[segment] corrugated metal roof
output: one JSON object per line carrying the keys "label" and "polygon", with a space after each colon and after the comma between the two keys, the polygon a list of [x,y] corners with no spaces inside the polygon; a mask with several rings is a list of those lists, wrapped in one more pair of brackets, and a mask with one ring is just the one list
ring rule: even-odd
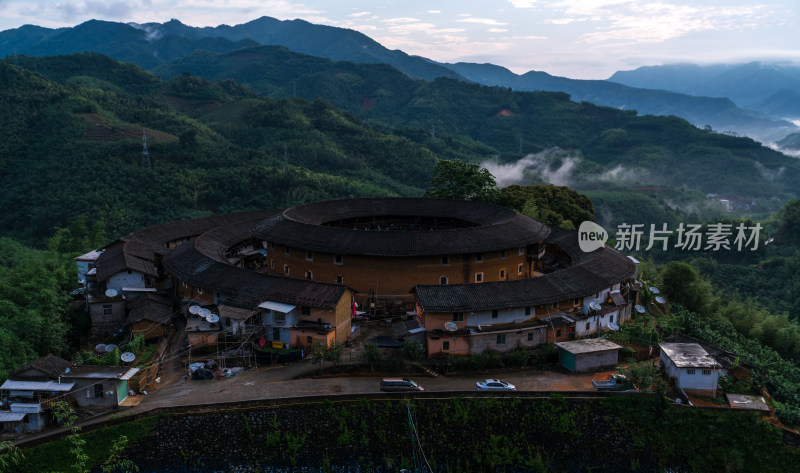
{"label": "corrugated metal roof", "polygon": [[224,305],[218,305],[219,315],[225,317],[236,320],[245,320],[249,318],[255,314],[255,311],[250,309],[244,309],[236,307]]}
{"label": "corrugated metal roof", "polygon": [[41,404],[35,403],[12,403],[8,405],[12,412],[19,413],[36,413],[41,412]]}
{"label": "corrugated metal roof", "polygon": [[0,386],[0,390],[34,391],[53,392],[69,392],[73,387],[75,383],[60,383],[52,381],[43,382],[29,381],[23,381],[7,380]]}
{"label": "corrugated metal roof", "polygon": [[21,421],[28,414],[24,413],[17,413],[4,411],[0,411],[0,422],[8,422]]}
{"label": "corrugated metal roof", "polygon": [[140,371],[140,369],[138,368],[130,368],[118,379],[124,380],[128,380],[134,376],[134,375]]}

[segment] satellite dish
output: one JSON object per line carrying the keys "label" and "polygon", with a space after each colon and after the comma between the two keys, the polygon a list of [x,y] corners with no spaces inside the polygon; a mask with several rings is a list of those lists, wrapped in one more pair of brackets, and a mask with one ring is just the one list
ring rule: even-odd
{"label": "satellite dish", "polygon": [[658,288],[654,286],[650,286],[652,287],[649,287],[650,292],[654,294],[659,294],[660,292]]}
{"label": "satellite dish", "polygon": [[99,344],[95,346],[95,351],[99,353],[105,353],[106,351],[106,345],[104,344]]}
{"label": "satellite dish", "polygon": [[112,352],[113,350],[118,349],[118,346],[114,344],[109,344],[105,346],[105,350],[108,354],[108,352]]}
{"label": "satellite dish", "polygon": [[663,297],[659,296],[658,295],[655,299],[659,304],[663,304],[665,303],[665,299]]}
{"label": "satellite dish", "polygon": [[198,316],[199,315],[206,318],[212,315],[210,310],[205,308],[200,308],[198,312]]}
{"label": "satellite dish", "polygon": [[66,368],[64,372],[65,372],[65,374],[71,373],[70,372],[70,368]]}
{"label": "satellite dish", "polygon": [[120,355],[120,359],[124,362],[128,363],[134,361],[135,357],[135,355],[131,352],[125,352]]}
{"label": "satellite dish", "polygon": [[597,310],[601,310],[602,308],[600,304],[595,301],[594,301],[589,304],[589,305],[591,309]]}
{"label": "satellite dish", "polygon": [[619,326],[616,324],[612,322],[611,321],[608,325],[609,329],[610,329],[613,331],[619,331]]}
{"label": "satellite dish", "polygon": [[210,314],[206,316],[206,318],[207,322],[211,323],[215,323],[219,321],[219,315],[215,314]]}
{"label": "satellite dish", "polygon": [[444,323],[444,328],[447,330],[452,332],[457,330],[458,329],[457,325],[453,322],[451,321],[449,321]]}
{"label": "satellite dish", "polygon": [[641,305],[635,305],[634,309],[639,313],[643,313],[647,310]]}
{"label": "satellite dish", "polygon": [[201,309],[199,306],[193,305],[194,306],[190,306],[188,310],[190,314],[197,315]]}
{"label": "satellite dish", "polygon": [[105,295],[108,297],[116,297],[117,295],[117,291],[114,289],[108,289],[105,291]]}

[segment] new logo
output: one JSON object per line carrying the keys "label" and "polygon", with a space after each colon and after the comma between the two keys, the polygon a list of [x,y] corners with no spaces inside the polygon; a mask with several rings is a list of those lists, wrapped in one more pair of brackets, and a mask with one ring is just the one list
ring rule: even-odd
{"label": "new logo", "polygon": [[579,227],[578,232],[578,240],[580,249],[584,252],[591,252],[603,247],[607,241],[609,236],[607,231],[599,225],[590,221],[583,221]]}

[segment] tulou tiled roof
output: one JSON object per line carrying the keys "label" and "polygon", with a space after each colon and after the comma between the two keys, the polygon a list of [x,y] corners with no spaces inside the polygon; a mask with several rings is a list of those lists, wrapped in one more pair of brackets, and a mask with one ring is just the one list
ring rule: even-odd
{"label": "tulou tiled roof", "polygon": [[125,323],[129,325],[144,320],[151,321],[160,324],[167,324],[171,320],[172,314],[172,302],[168,299],[155,294],[147,293],[134,298],[128,301],[128,315]]}
{"label": "tulou tiled roof", "polygon": [[[441,312],[491,310],[512,307],[523,307],[550,304],[580,297],[585,297],[625,280],[631,275],[634,269],[633,263],[626,257],[611,247],[607,246],[591,253],[581,256],[579,263],[571,267],[541,276],[527,279],[470,284],[440,285],[417,285],[414,289],[418,303],[425,312]],[[574,239],[578,235],[573,231]]]}
{"label": "tulou tiled roof", "polygon": [[[349,255],[393,256],[393,257],[474,253],[525,246],[536,243],[548,236],[549,228],[545,225],[506,208],[485,203],[451,200],[402,198],[375,198],[332,201],[297,206],[271,216],[254,227],[252,233],[258,238],[289,246],[327,253]],[[463,228],[440,229],[411,231],[405,230],[357,230],[324,225],[329,221],[359,218],[409,216],[458,219],[475,225]]]}
{"label": "tulou tiled roof", "polygon": [[63,374],[64,370],[73,366],[71,362],[61,358],[52,354],[48,354],[48,355],[33,361],[19,368],[12,373],[11,377],[17,379],[25,379],[17,375],[19,373],[31,369],[35,369],[41,372],[47,376],[54,379]]}
{"label": "tulou tiled roof", "polygon": [[96,262],[97,274],[97,280],[101,282],[107,280],[114,275],[120,272],[128,270],[137,271],[146,275],[153,276],[157,276],[157,270],[154,263],[155,255],[151,246],[140,242],[128,241],[130,242],[121,242],[110,247],[99,256]]}
{"label": "tulou tiled roof", "polygon": [[233,266],[214,259],[204,254],[196,246],[196,240],[192,240],[172,250],[164,260],[165,269],[180,280],[193,286],[223,292],[228,296],[225,300],[226,305],[255,310],[261,302],[272,301],[326,309],[334,309],[348,288],[344,285],[276,276],[272,276]]}

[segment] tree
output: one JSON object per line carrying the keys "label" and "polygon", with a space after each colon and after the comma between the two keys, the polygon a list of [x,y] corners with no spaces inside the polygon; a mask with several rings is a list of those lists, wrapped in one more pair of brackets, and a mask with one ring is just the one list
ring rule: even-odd
{"label": "tree", "polygon": [[372,342],[367,342],[364,347],[364,358],[365,362],[369,363],[371,367],[371,371],[374,371],[374,363],[379,360],[380,356],[380,351],[379,347],[376,343]]}
{"label": "tree", "polygon": [[625,376],[641,391],[663,391],[664,382],[660,375],[659,368],[648,361],[637,362],[631,358],[628,367],[619,367],[618,371]]}
{"label": "tree", "polygon": [[690,264],[674,261],[669,263],[661,269],[661,279],[663,283],[664,294],[670,299],[670,302],[682,305],[691,311],[703,314],[705,306],[712,300],[711,287],[706,281],[702,280],[697,272]]}
{"label": "tree", "polygon": [[498,203],[544,223],[571,229],[578,228],[583,221],[594,221],[594,205],[589,198],[565,186],[545,185],[522,186],[516,184],[501,189]]}
{"label": "tree", "polygon": [[790,244],[800,244],[800,199],[795,199],[786,204],[779,214],[779,227],[777,233],[777,237],[780,242]]}
{"label": "tree", "polygon": [[421,359],[423,355],[424,350],[420,341],[414,338],[405,339],[404,344],[401,350],[403,356],[407,359],[411,361],[417,361]]}
{"label": "tree", "polygon": [[434,176],[431,180],[430,185],[423,195],[429,198],[435,198],[480,201],[493,203],[497,201],[499,195],[494,176],[486,169],[481,167],[477,164],[464,162],[456,160],[441,160],[435,165]]}

